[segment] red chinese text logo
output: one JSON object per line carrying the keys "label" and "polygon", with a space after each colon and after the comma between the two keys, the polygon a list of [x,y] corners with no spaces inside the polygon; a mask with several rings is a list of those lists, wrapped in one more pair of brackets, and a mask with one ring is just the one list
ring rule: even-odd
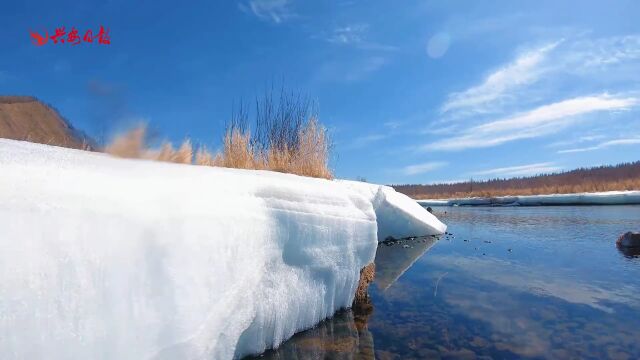
{"label": "red chinese text logo", "polygon": [[46,31],[42,34],[37,32],[30,31],[32,43],[36,46],[42,46],[50,42],[54,44],[65,44],[78,45],[84,42],[87,43],[96,43],[102,45],[107,45],[111,44],[109,33],[109,29],[105,28],[101,25],[97,34],[94,36],[93,31],[90,29],[86,30],[82,36],[81,36],[77,28],[72,27],[70,31],[66,31],[65,27],[56,28],[50,36],[48,31]]}

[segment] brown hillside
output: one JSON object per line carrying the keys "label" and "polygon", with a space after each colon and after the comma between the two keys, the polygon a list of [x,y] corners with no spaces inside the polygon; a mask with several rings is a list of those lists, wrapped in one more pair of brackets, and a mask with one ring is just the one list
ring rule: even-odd
{"label": "brown hillside", "polygon": [[60,115],[56,110],[33,97],[21,96],[0,96],[0,138],[6,138],[80,149],[91,149],[88,139],[72,128]]}
{"label": "brown hillside", "polygon": [[624,163],[616,165],[577,169],[565,172],[507,179],[495,179],[480,181],[474,181],[446,184],[421,185],[417,184],[407,185],[392,185],[396,190],[416,199],[429,199],[502,196],[517,195],[535,195],[561,193],[595,192],[621,190],[640,190],[640,161],[629,163]]}

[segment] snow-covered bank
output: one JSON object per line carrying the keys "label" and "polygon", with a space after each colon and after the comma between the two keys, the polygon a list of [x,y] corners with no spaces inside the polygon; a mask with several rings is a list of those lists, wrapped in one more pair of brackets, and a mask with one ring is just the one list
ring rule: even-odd
{"label": "snow-covered bank", "polygon": [[440,200],[430,200],[428,199],[416,201],[423,206],[548,206],[571,205],[617,205],[640,204],[640,191],[608,191],[610,192],[587,193],[563,194],[516,196],[482,198],[478,197],[474,198],[467,198]]}
{"label": "snow-covered bank", "polygon": [[407,236],[403,224],[417,235],[442,233],[447,227],[414,202],[386,187],[350,182],[322,180],[270,172],[227,169],[112,158],[107,155],[0,139],[0,359],[46,358],[142,359],[227,359],[260,352],[319,322],[339,309],[351,305],[361,268],[373,261],[379,236]]}

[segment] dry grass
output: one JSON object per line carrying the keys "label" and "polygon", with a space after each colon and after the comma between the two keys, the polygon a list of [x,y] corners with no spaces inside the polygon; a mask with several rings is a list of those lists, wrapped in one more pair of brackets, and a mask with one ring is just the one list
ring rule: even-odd
{"label": "dry grass", "polygon": [[286,143],[276,147],[272,141],[267,147],[258,146],[248,130],[243,131],[235,127],[227,131],[223,140],[223,149],[214,163],[220,166],[233,168],[267,170],[294,174],[311,177],[331,179],[333,176],[328,166],[329,152],[326,130],[312,117],[308,122],[302,125],[296,138],[297,142],[291,146]]}
{"label": "dry grass", "polygon": [[228,129],[223,140],[223,150],[220,156],[220,166],[231,168],[246,169],[263,169],[264,167],[260,152],[255,149],[251,141],[250,133],[244,133],[238,129]]}
{"label": "dry grass", "polygon": [[150,149],[147,143],[147,131],[146,126],[140,125],[129,131],[118,136],[108,145],[104,148],[104,152],[116,156],[124,158],[128,158],[147,159],[159,161],[189,164],[193,164],[193,148],[190,140],[186,139],[176,151],[171,143],[167,142],[163,143],[160,149]]}
{"label": "dry grass", "polygon": [[640,178],[636,179],[630,179],[615,181],[611,181],[599,183],[581,183],[570,185],[547,186],[531,188],[511,189],[495,189],[467,192],[425,194],[411,195],[417,199],[424,199],[428,198],[437,199],[474,197],[493,197],[504,196],[527,195],[567,194],[596,192],[613,191],[640,190]]}
{"label": "dry grass", "polygon": [[146,157],[148,151],[145,144],[146,132],[146,127],[140,126],[132,130],[116,137],[110,144],[105,147],[104,151],[112,155],[125,158],[141,158]]}
{"label": "dry grass", "polygon": [[604,166],[589,168],[582,168],[560,173],[539,175],[530,177],[506,179],[497,179],[475,182],[465,182],[449,184],[415,185],[399,185],[394,187],[398,191],[417,199],[437,199],[475,197],[488,197],[522,195],[540,195],[551,194],[635,190],[640,190],[640,161],[631,163],[626,163],[610,166]]}
{"label": "dry grass", "polygon": [[220,166],[222,161],[220,154],[213,155],[203,146],[198,149],[195,156],[195,165],[206,166]]}
{"label": "dry grass", "polygon": [[329,145],[325,128],[320,125],[315,118],[311,118],[300,126],[295,137],[296,142],[291,145],[285,142],[281,142],[281,146],[273,146],[274,142],[270,142],[268,146],[259,146],[248,130],[243,130],[238,127],[228,127],[222,142],[222,150],[215,154],[210,153],[205,147],[201,147],[194,153],[192,144],[188,139],[176,150],[171,143],[166,142],[158,149],[151,149],[147,144],[147,134],[145,126],[139,126],[125,133],[118,136],[105,148],[105,152],[122,158],[136,158],[178,163],[244,169],[268,170],[311,177],[330,179],[334,177],[328,167],[329,155]]}

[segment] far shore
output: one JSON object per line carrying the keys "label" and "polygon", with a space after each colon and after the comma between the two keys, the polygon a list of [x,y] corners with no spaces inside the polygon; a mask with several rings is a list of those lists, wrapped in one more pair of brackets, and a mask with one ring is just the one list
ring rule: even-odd
{"label": "far shore", "polygon": [[636,190],[624,191],[591,192],[577,193],[554,194],[532,195],[521,195],[490,197],[474,197],[443,199],[420,199],[416,201],[423,206],[559,206],[582,205],[623,205],[640,204],[640,191]]}

